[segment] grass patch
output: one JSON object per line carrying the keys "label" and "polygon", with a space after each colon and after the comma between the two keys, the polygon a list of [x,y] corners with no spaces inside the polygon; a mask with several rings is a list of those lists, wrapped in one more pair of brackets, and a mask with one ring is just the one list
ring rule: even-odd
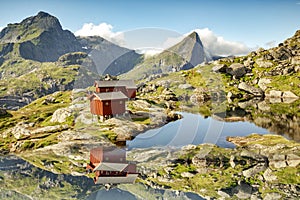
{"label": "grass patch", "polygon": [[[36,149],[45,147],[51,145],[56,144],[60,141],[57,138],[57,136],[61,133],[57,133],[53,134],[45,134],[35,135],[30,138],[30,140],[25,140],[25,141],[20,148],[21,149],[18,149],[20,152],[28,150]],[[34,139],[37,138],[40,137],[39,139]]]}
{"label": "grass patch", "polygon": [[107,138],[113,143],[115,143],[117,138],[117,134],[111,130],[103,130],[105,131],[102,130],[100,134],[105,136]]}
{"label": "grass patch", "polygon": [[294,93],[298,96],[300,96],[300,88],[298,87],[296,87],[300,85],[300,73],[296,73],[288,75],[272,76],[270,77],[272,80],[270,84],[268,85],[272,87],[272,89],[283,91],[290,91]]}
{"label": "grass patch", "polygon": [[[67,92],[57,92],[47,96],[41,98],[34,101],[30,104],[22,108],[17,111],[10,111],[11,117],[2,118],[0,121],[0,131],[3,131],[8,128],[11,127],[17,123],[22,121],[28,123],[29,123],[33,122],[35,127],[40,127],[50,125],[46,123],[50,118],[50,117],[57,109],[69,106],[71,101],[70,96],[70,91],[65,91]],[[45,104],[44,103],[48,97],[52,97],[55,98],[55,102],[51,103]]]}
{"label": "grass patch", "polygon": [[133,121],[139,123],[140,124],[149,125],[151,123],[151,119],[148,117],[142,117],[140,118],[132,118]]}
{"label": "grass patch", "polygon": [[264,135],[254,134],[250,134],[252,135],[246,136],[251,139],[245,146],[251,145],[258,144],[266,146],[273,146],[279,144],[284,144],[288,147],[290,148],[295,147],[299,147],[300,145],[299,143],[295,141],[289,140],[279,135],[268,134]]}
{"label": "grass patch", "polygon": [[277,169],[275,173],[274,173],[277,177],[278,178],[278,182],[285,184],[292,184],[299,185],[300,183],[300,174],[299,167],[287,167],[285,168]]}

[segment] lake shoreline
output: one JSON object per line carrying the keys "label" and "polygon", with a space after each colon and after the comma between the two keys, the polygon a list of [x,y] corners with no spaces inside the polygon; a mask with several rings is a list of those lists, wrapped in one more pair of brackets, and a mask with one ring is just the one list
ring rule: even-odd
{"label": "lake shoreline", "polygon": [[[148,149],[134,149],[128,154],[132,159],[137,161],[142,173],[142,182],[154,188],[170,188],[182,191],[193,191],[205,198],[213,197],[218,198],[248,198],[252,197],[263,198],[267,196],[280,196],[280,198],[288,198],[295,199],[300,197],[300,190],[296,188],[300,181],[299,174],[292,174],[299,170],[300,156],[299,152],[300,148],[300,144],[296,142],[287,140],[281,136],[268,134],[267,135],[251,134],[250,136],[242,137],[232,137],[228,139],[238,146],[233,149],[223,148],[210,144],[188,145],[179,149],[181,150],[152,148]],[[289,191],[286,187],[290,187]]]}

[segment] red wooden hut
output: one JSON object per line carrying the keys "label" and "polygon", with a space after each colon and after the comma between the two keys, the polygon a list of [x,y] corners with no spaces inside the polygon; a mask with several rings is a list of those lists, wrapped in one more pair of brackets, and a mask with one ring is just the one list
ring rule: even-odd
{"label": "red wooden hut", "polygon": [[112,80],[108,81],[95,81],[94,85],[97,93],[111,92],[115,92],[120,91],[124,93],[128,98],[135,98],[136,96],[136,90],[137,88],[133,80]]}
{"label": "red wooden hut", "polygon": [[108,184],[125,183],[134,183],[138,175],[136,171],[136,164],[126,161],[126,150],[110,147],[98,147],[90,151],[90,162],[87,166],[87,171],[93,171],[95,174],[94,182],[97,184],[105,184],[110,183]]}
{"label": "red wooden hut", "polygon": [[126,112],[125,105],[126,107],[125,102],[127,101],[128,97],[123,94],[123,93],[119,91],[119,92],[96,93],[94,93],[89,97],[90,101],[90,109],[92,114],[99,115],[105,118],[107,118],[118,115],[123,114]]}
{"label": "red wooden hut", "polygon": [[133,80],[120,80],[121,82],[119,83],[126,86],[127,93],[127,97],[133,99],[136,97],[136,92],[137,88],[136,85]]}

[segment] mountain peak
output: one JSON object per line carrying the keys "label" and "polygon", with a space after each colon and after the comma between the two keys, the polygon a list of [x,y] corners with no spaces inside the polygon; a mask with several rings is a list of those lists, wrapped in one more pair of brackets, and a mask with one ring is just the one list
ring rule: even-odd
{"label": "mountain peak", "polygon": [[48,13],[41,11],[36,15],[25,19],[18,25],[22,25],[26,28],[39,28],[43,30],[56,29],[60,31],[62,31],[62,27],[58,19]]}
{"label": "mountain peak", "polygon": [[36,15],[39,17],[54,17],[50,15],[50,14],[43,11],[41,11]]}
{"label": "mountain peak", "polygon": [[201,43],[202,46],[202,43],[199,36],[197,32],[194,31],[188,35],[189,38],[194,40],[198,43]]}
{"label": "mountain peak", "polygon": [[[20,44],[13,48],[18,48],[19,56],[26,59],[29,59],[43,62],[47,61],[55,61],[62,55],[66,53],[82,50],[81,46],[73,34],[69,31],[63,30],[59,20],[55,17],[45,12],[41,11],[37,15],[29,17],[25,19],[19,23],[10,24],[0,32],[0,44],[6,45],[15,43]],[[4,51],[6,52],[1,54],[9,54],[9,51]],[[12,47],[8,50],[12,51]]]}
{"label": "mountain peak", "polygon": [[199,39],[199,36],[197,32],[194,31],[192,32],[188,35],[188,37],[193,38],[197,39],[196,38],[198,37]]}
{"label": "mountain peak", "polygon": [[58,32],[62,32],[63,30],[61,25],[58,19],[55,17],[45,12],[40,11],[37,15],[29,17],[20,22],[21,23],[8,24],[6,28],[3,29],[0,33],[0,43],[18,43],[26,41],[31,40],[40,36],[43,32],[51,30],[54,30]]}
{"label": "mountain peak", "polygon": [[182,41],[167,50],[175,53],[187,61],[188,63],[187,65],[182,67],[182,69],[187,69],[192,68],[206,60],[206,56],[204,50],[203,45],[198,34],[194,31],[183,39]]}

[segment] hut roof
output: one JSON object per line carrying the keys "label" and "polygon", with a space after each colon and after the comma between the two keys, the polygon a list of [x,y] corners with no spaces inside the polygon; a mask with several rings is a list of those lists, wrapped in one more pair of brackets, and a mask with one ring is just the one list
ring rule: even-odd
{"label": "hut roof", "polygon": [[118,92],[114,92],[98,93],[94,93],[93,95],[100,100],[113,100],[128,99],[128,97],[121,92],[119,90]]}
{"label": "hut roof", "polygon": [[112,80],[110,81],[95,81],[95,86],[100,87],[120,87],[125,86],[126,88],[135,89],[137,88],[136,85],[133,80]]}

